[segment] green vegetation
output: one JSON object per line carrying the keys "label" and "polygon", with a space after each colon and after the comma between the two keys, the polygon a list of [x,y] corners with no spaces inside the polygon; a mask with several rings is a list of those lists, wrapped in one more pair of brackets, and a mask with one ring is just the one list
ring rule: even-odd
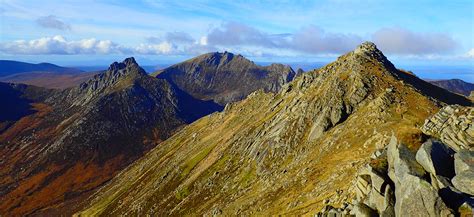
{"label": "green vegetation", "polygon": [[251,182],[252,181],[257,177],[255,165],[255,162],[253,162],[251,166],[247,168],[244,169],[242,179],[240,181],[241,186],[246,186],[250,184]]}
{"label": "green vegetation", "polygon": [[185,163],[183,171],[181,174],[181,178],[182,178],[186,177],[195,166],[208,155],[215,145],[211,145],[205,148],[197,154],[187,161]]}
{"label": "green vegetation", "polygon": [[175,195],[176,199],[181,200],[188,196],[190,193],[190,192],[187,186],[183,186],[185,187],[182,187],[178,189],[177,190]]}

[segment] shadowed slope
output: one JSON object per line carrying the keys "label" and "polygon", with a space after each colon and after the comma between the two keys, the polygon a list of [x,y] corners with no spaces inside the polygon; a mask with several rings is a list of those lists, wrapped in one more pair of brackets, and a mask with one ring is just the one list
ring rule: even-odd
{"label": "shadowed slope", "polygon": [[[5,156],[0,162],[0,215],[40,215],[67,214],[77,209],[82,201],[99,186],[106,182],[127,165],[167,138],[184,125],[200,117],[220,109],[215,103],[197,100],[186,94],[176,90],[167,82],[147,75],[138,65],[133,58],[127,58],[121,63],[113,63],[106,72],[96,75],[88,81],[76,87],[54,92],[41,103],[35,105],[36,113],[22,118],[3,132],[0,136],[0,155]],[[196,105],[190,109],[188,105]]]}

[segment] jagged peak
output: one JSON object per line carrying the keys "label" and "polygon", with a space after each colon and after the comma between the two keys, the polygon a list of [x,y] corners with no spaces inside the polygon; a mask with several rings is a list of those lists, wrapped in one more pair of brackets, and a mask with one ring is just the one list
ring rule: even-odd
{"label": "jagged peak", "polygon": [[123,69],[127,67],[139,67],[138,63],[135,61],[134,57],[128,57],[123,61],[119,63],[120,62],[115,62],[110,65],[108,69],[108,71],[112,71],[119,70]]}
{"label": "jagged peak", "polygon": [[139,66],[133,57],[130,57],[121,62],[115,62],[110,65],[107,71],[103,73],[98,74],[89,80],[81,84],[79,87],[81,90],[85,90],[89,89],[91,91],[100,91],[117,83],[123,79],[123,78],[132,76],[135,80],[136,79],[143,76],[143,75],[147,75],[145,71]]}

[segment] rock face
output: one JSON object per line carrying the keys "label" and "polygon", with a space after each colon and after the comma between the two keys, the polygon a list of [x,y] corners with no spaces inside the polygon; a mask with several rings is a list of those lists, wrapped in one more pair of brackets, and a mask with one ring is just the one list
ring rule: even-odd
{"label": "rock face", "polygon": [[216,52],[202,55],[159,71],[155,73],[156,77],[164,79],[186,92],[199,99],[206,100],[213,100],[221,105],[240,100],[256,90],[262,89],[267,92],[278,92],[284,84],[293,80],[296,75],[292,68],[286,65],[278,64],[272,64],[268,66],[259,66],[240,55],[236,55],[227,52],[221,53]]}
{"label": "rock face", "polygon": [[[149,76],[138,65],[133,58],[128,58],[120,63],[113,63],[106,72],[97,75],[78,86],[60,91],[53,91],[34,104],[34,112],[17,120],[4,130],[0,136],[0,169],[0,180],[0,215],[52,215],[67,214],[81,206],[77,201],[84,201],[90,193],[114,176],[119,171],[167,138],[184,125],[222,108],[215,103],[198,100],[174,88],[166,81]],[[31,90],[24,93],[31,95]]]}
{"label": "rock face", "polygon": [[[415,209],[420,208],[422,214],[446,212],[438,193],[425,178],[427,174],[415,158],[415,152],[411,148],[420,146],[425,140],[419,128],[424,120],[438,111],[440,105],[446,103],[469,104],[467,99],[434,86],[410,74],[397,70],[372,43],[364,43],[355,50],[344,55],[321,69],[306,72],[281,88],[279,93],[255,92],[242,101],[227,104],[223,112],[207,116],[189,125],[122,172],[97,193],[87,208],[76,214],[85,216],[96,215],[157,215],[208,215],[221,214],[225,216],[266,215],[309,215],[318,211],[329,204],[342,206],[337,209],[326,206],[327,210],[331,215],[348,214],[349,206],[343,207],[356,194],[351,191],[355,183],[350,181],[367,162],[371,153],[378,147],[387,145],[393,131],[397,139],[393,144],[411,144],[407,149],[395,147],[394,154],[400,158],[392,164],[377,158],[372,161],[373,167],[362,176],[359,184],[363,207],[359,213],[378,213],[379,208],[387,217],[396,213],[397,191],[405,192],[415,198],[428,200],[426,205],[410,204],[410,198],[405,198],[399,208]],[[396,189],[395,181],[410,181],[413,189]],[[392,181],[388,175],[389,164],[391,173],[402,176]],[[382,152],[376,156],[388,156]],[[422,183],[429,186],[417,186]]]}
{"label": "rock face", "polygon": [[448,106],[442,108],[438,113],[426,121],[421,129],[426,134],[440,139],[444,143],[448,145],[456,151],[463,149],[474,150],[474,107]]}

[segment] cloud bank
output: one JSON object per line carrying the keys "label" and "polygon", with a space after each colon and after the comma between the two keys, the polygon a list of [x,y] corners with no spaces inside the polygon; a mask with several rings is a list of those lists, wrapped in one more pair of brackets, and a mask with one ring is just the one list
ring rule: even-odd
{"label": "cloud bank", "polygon": [[[145,42],[134,46],[125,46],[115,43],[110,40],[100,40],[93,38],[74,41],[68,40],[62,36],[46,37],[27,41],[22,40],[0,43],[0,52],[11,54],[66,54],[70,55],[77,54],[133,54],[156,55],[192,55],[224,49],[254,55],[271,53],[276,56],[283,52],[292,52],[300,54],[315,55],[341,54],[354,49],[357,45],[366,40],[373,40],[382,51],[388,54],[415,56],[448,54],[460,46],[448,34],[436,33],[424,33],[414,32],[401,28],[384,28],[377,31],[365,38],[359,35],[327,32],[321,28],[313,25],[307,26],[291,33],[275,34],[265,32],[250,26],[235,22],[228,22],[210,30],[206,34],[199,37],[194,37],[184,32],[168,32],[160,36],[150,36],[145,38]],[[63,29],[59,23],[52,25]],[[467,54],[473,56],[474,50]]]}
{"label": "cloud bank", "polygon": [[75,54],[107,54],[121,52],[126,52],[126,49],[119,45],[109,40],[98,40],[93,38],[89,39],[84,39],[76,41],[70,41],[66,40],[63,36],[58,35],[53,37],[46,37],[27,41],[25,40],[19,40],[11,42],[5,43],[0,44],[0,50],[3,52],[13,54],[29,54],[33,55],[46,54],[68,55]]}

